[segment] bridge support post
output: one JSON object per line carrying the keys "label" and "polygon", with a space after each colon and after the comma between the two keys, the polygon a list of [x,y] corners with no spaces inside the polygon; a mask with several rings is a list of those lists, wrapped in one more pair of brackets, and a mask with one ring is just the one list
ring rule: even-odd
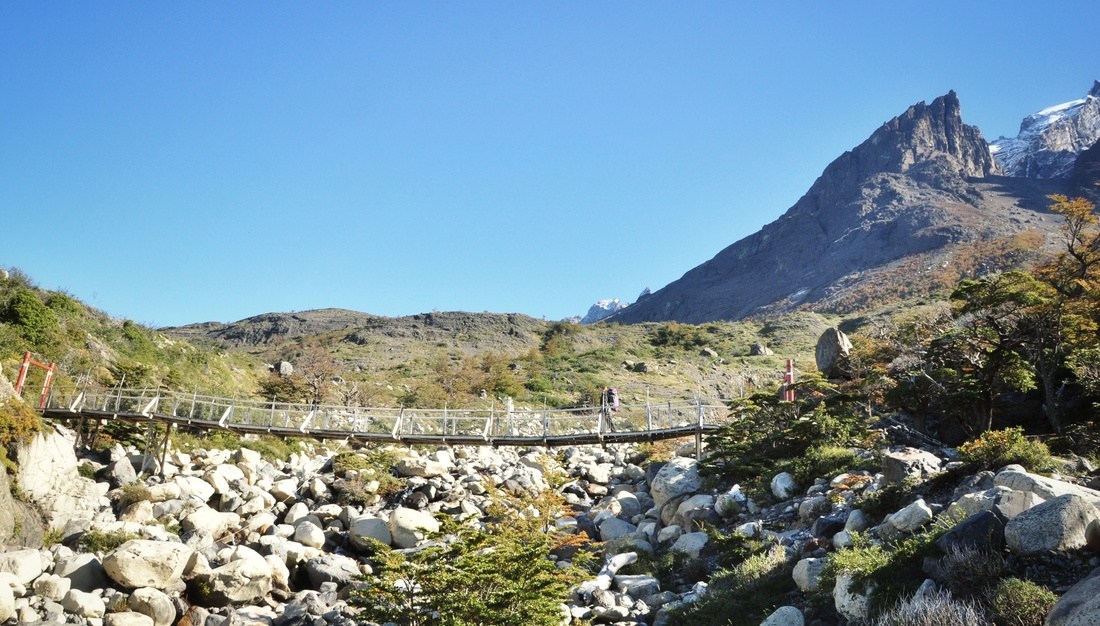
{"label": "bridge support post", "polygon": [[702,400],[697,398],[697,418],[695,436],[695,456],[697,462],[701,460],[702,446],[702,438],[704,422],[704,414]]}

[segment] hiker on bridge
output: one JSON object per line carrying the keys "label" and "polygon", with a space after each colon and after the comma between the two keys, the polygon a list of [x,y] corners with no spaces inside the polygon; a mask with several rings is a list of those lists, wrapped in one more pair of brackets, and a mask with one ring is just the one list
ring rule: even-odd
{"label": "hiker on bridge", "polygon": [[608,431],[616,431],[612,419],[612,413],[619,411],[619,400],[617,388],[611,388],[604,386],[601,395],[601,405],[600,414],[607,425]]}

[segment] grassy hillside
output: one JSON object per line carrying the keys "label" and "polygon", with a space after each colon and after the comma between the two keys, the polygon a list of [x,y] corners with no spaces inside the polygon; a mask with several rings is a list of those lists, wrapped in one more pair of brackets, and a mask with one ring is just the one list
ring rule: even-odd
{"label": "grassy hillside", "polygon": [[[224,353],[196,347],[131,321],[112,318],[63,292],[40,289],[20,270],[11,270],[5,278],[0,275],[0,364],[6,377],[14,382],[24,352],[30,351],[39,359],[57,364],[57,384],[87,384],[165,387],[183,390],[197,389],[225,395],[252,394],[264,369],[258,359],[245,353]],[[41,372],[31,369],[31,385],[40,385]]]}
{"label": "grassy hillside", "polygon": [[[309,400],[318,394],[322,402],[388,406],[453,407],[485,406],[508,396],[528,406],[579,406],[596,402],[602,386],[617,387],[624,402],[675,400],[701,396],[731,398],[777,387],[787,358],[794,359],[799,370],[813,370],[813,345],[821,331],[841,320],[805,312],[774,319],[694,326],[675,323],[582,326],[566,322],[548,322],[521,315],[435,313],[387,319],[360,313],[332,310],[259,316],[233,324],[203,324],[175,329],[152,329],[129,320],[112,318],[63,292],[42,289],[18,269],[0,279],[0,364],[7,379],[14,381],[24,351],[58,365],[58,383],[143,386],[235,396]],[[289,377],[269,373],[270,364],[289,361],[296,371]],[[771,347],[773,356],[749,356],[754,342]],[[41,374],[33,371],[29,388],[37,388]]]}

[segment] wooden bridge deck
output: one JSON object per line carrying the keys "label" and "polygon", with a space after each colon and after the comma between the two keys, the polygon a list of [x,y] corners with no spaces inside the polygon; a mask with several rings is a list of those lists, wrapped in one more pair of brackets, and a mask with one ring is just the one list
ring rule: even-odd
{"label": "wooden bridge deck", "polygon": [[728,406],[717,400],[682,401],[630,406],[625,404],[615,413],[591,409],[517,409],[505,411],[495,407],[477,410],[453,410],[356,407],[278,403],[142,389],[54,390],[41,410],[46,418],[57,419],[121,420],[136,423],[159,423],[203,430],[226,430],[241,434],[304,437],[325,440],[419,444],[562,447],[571,445],[640,442],[696,436],[697,442],[703,433],[716,430],[728,420]]}

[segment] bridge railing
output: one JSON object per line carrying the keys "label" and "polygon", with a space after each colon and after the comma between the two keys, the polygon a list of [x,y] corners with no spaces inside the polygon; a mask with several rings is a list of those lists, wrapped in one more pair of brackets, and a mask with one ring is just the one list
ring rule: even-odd
{"label": "bridge railing", "polygon": [[701,430],[706,426],[722,423],[728,419],[728,407],[723,401],[714,399],[679,400],[637,405],[624,404],[615,412],[601,411],[597,408],[569,409],[539,409],[517,408],[506,410],[494,406],[486,409],[418,409],[394,407],[355,407],[274,402],[249,399],[236,399],[154,389],[55,388],[47,403],[47,409],[113,415],[163,417],[176,421],[229,429],[285,431],[296,430],[304,434],[315,433],[378,436],[389,436],[396,439],[422,437],[442,438],[453,437],[492,439],[506,438],[534,440],[575,435],[601,435],[611,433],[651,433],[676,430]]}

